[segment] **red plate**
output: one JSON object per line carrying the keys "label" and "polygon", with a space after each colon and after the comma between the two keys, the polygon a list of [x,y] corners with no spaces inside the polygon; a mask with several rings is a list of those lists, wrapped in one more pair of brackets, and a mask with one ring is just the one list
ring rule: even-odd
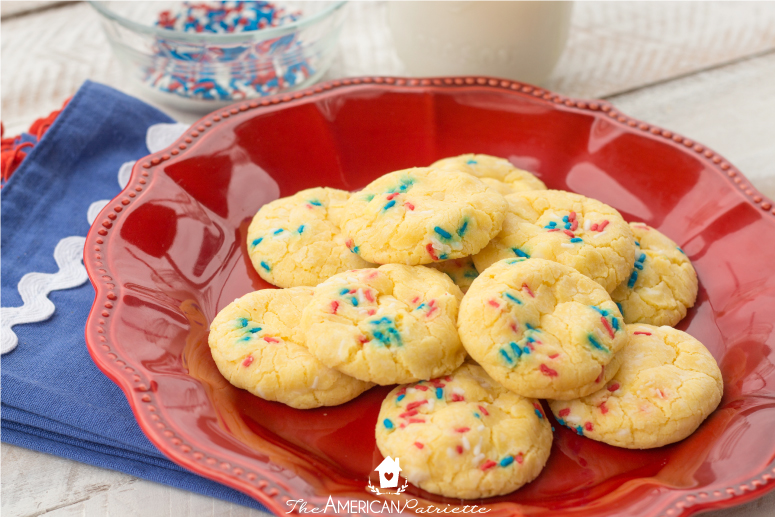
{"label": "red plate", "polygon": [[[88,236],[84,261],[98,294],[86,326],[86,341],[95,363],[124,390],[142,430],[174,462],[251,495],[278,514],[288,511],[287,500],[303,498],[310,506],[349,500],[376,501],[367,513],[379,513],[382,499],[366,486],[381,458],[373,436],[380,401],[390,388],[376,388],[344,406],[304,411],[261,400],[228,384],[214,366],[207,343],[208,324],[221,308],[248,291],[270,287],[255,274],[246,253],[245,233],[251,217],[273,192],[266,185],[266,173],[276,179],[282,197],[316,185],[356,190],[387,171],[427,164],[443,157],[472,152],[508,157],[515,164],[536,173],[551,188],[566,189],[599,199],[619,209],[626,219],[645,221],[677,241],[693,261],[701,280],[698,302],[679,326],[706,344],[719,363],[726,383],[723,402],[695,434],[680,443],[645,452],[617,449],[579,436],[557,425],[551,458],[538,480],[509,496],[476,501],[492,510],[489,515],[556,515],[560,509],[579,515],[675,516],[739,504],[775,488],[775,413],[773,331],[775,323],[775,219],[770,206],[731,164],[701,144],[625,116],[605,102],[578,101],[518,83],[483,78],[423,79],[364,78],[335,81],[296,94],[237,105],[199,120],[174,146],[138,161],[126,190],[104,209]],[[435,496],[411,487],[394,499],[444,507],[462,502]]]}

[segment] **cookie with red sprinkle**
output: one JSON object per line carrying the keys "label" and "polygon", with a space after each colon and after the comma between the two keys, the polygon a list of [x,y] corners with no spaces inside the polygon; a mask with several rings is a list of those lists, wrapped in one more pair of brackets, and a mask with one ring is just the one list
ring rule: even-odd
{"label": "cookie with red sprinkle", "polygon": [[536,478],[548,460],[552,442],[552,430],[539,401],[522,397],[501,387],[478,365],[466,363],[449,376],[397,387],[383,400],[376,427],[377,446],[384,456],[399,457],[401,461],[402,475],[411,483],[429,492],[449,497],[467,499],[496,496],[510,493]]}
{"label": "cookie with red sprinkle", "polygon": [[576,400],[550,402],[550,406],[559,423],[572,429],[579,434],[615,446],[633,449],[644,449],[658,447],[682,440],[692,434],[718,405],[723,394],[723,380],[717,362],[704,345],[687,333],[665,326],[658,327],[644,324],[626,325],[626,331],[630,336],[629,343],[621,353],[622,364],[615,376],[596,392]]}
{"label": "cookie with red sprinkle", "polygon": [[263,399],[281,402],[298,409],[337,405],[347,402],[373,386],[373,384],[352,378],[326,366],[312,355],[306,347],[303,333],[299,329],[302,310],[311,301],[314,289],[307,286],[287,289],[267,289],[250,293],[234,301],[221,310],[211,323],[208,341],[213,358],[221,374],[233,385],[246,390]]}

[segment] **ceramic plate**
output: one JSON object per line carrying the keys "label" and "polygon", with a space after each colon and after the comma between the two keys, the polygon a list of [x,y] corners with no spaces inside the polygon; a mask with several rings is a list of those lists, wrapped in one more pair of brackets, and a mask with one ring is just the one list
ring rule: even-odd
{"label": "ceramic plate", "polygon": [[[248,291],[269,288],[252,269],[246,250],[246,230],[251,217],[266,201],[317,185],[355,190],[388,171],[429,164],[439,158],[471,152],[499,155],[538,175],[548,186],[597,198],[617,208],[627,220],[645,221],[674,239],[692,259],[701,280],[697,304],[678,326],[703,342],[720,363],[726,390],[719,408],[686,441],[648,451],[618,449],[581,437],[557,424],[551,458],[538,479],[511,495],[476,502],[497,515],[551,516],[562,510],[573,515],[675,516],[739,504],[775,488],[775,393],[774,340],[775,310],[775,216],[770,201],[763,199],[731,164],[699,143],[628,117],[605,102],[575,100],[515,82],[483,78],[419,79],[364,78],[335,81],[294,94],[236,105],[203,118],[170,148],[138,161],[128,187],[101,212],[86,240],[85,264],[98,294],[86,326],[87,345],[96,364],[124,390],[140,425],[151,441],[177,464],[253,496],[277,514],[289,511],[288,501],[298,499],[322,508],[327,502],[366,501],[368,512],[350,505],[350,513],[380,513],[383,499],[368,488],[379,479],[373,469],[382,461],[373,436],[379,405],[389,388],[376,388],[340,407],[302,411],[259,399],[228,384],[216,369],[207,344],[208,325],[220,309]],[[412,487],[390,500],[448,508],[462,502],[435,496]]]}

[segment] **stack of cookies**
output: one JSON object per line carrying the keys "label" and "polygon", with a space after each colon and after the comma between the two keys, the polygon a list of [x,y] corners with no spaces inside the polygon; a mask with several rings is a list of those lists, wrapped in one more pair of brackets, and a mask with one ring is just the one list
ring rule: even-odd
{"label": "stack of cookies", "polygon": [[716,361],[700,342],[673,327],[682,319],[697,297],[698,279],[689,259],[672,240],[643,223],[628,223],[610,206],[577,194],[547,189],[539,179],[498,157],[465,155],[438,161],[432,165],[388,173],[355,194],[328,188],[313,188],[263,206],[248,229],[248,253],[260,277],[284,289],[253,292],[225,307],[212,322],[209,342],[217,367],[234,386],[299,409],[343,404],[374,385],[399,385],[384,399],[376,429],[377,445],[384,456],[400,457],[404,478],[429,492],[457,498],[478,498],[506,494],[535,479],[549,458],[553,434],[540,399],[546,399],[558,422],[589,438],[620,447],[643,449],[673,443],[690,435],[719,404],[724,386]]}

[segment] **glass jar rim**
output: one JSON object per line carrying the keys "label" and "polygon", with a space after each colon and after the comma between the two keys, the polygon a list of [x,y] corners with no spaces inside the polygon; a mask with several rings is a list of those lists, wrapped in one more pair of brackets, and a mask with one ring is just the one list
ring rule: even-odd
{"label": "glass jar rim", "polygon": [[242,32],[225,34],[221,33],[189,33],[181,31],[169,30],[147,25],[127,19],[107,7],[108,2],[89,0],[89,4],[102,16],[136,32],[152,35],[163,38],[193,43],[221,43],[225,44],[245,42],[246,39],[253,40],[258,39],[263,40],[288,34],[315,23],[343,7],[347,2],[343,0],[332,2],[319,11],[309,16],[303,16],[297,20],[282,26]]}

